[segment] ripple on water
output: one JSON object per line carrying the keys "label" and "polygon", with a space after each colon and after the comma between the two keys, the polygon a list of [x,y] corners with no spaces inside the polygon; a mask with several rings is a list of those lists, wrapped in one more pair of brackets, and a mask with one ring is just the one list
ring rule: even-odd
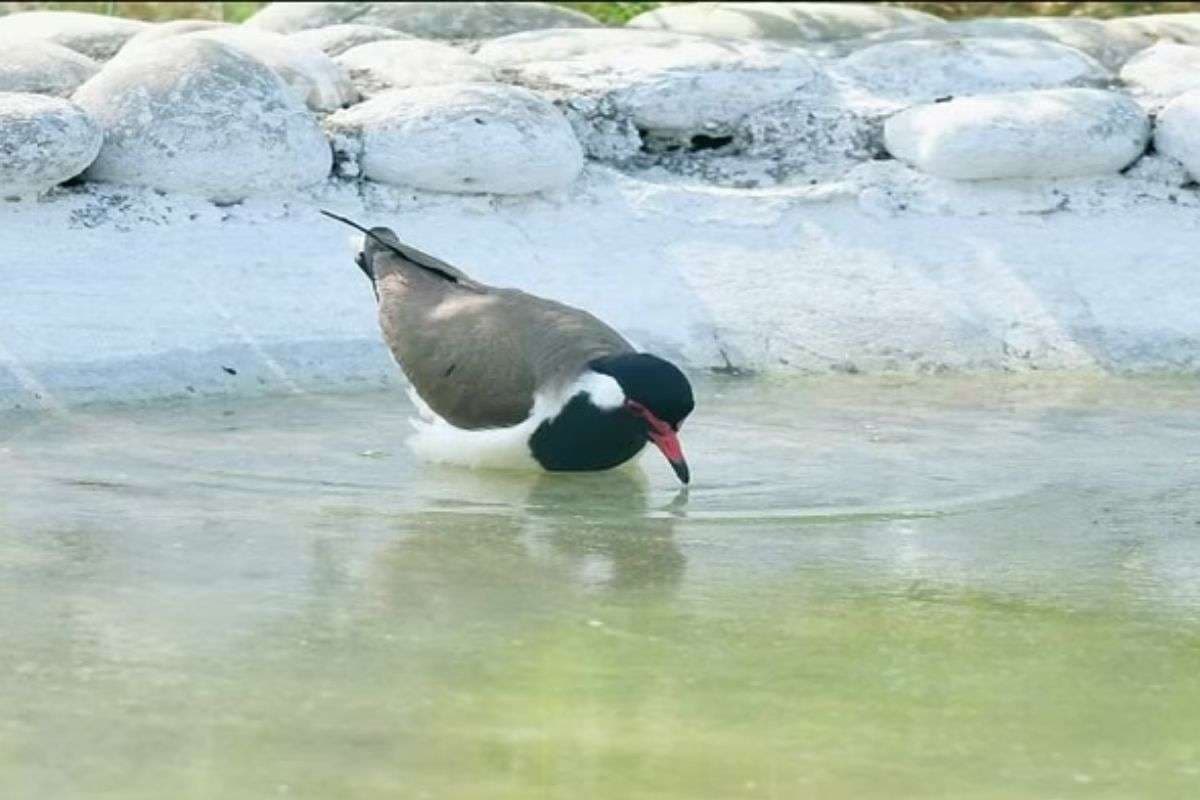
{"label": "ripple on water", "polygon": [[960,797],[994,797],[998,785],[1024,796],[1070,796],[1089,781],[1120,797],[1189,797],[1200,703],[1200,486],[1191,467],[1200,449],[1200,393],[1179,387],[1077,384],[1051,390],[991,383],[898,387],[854,379],[834,384],[698,383],[699,410],[683,432],[696,483],[682,492],[656,452],[632,468],[588,476],[472,471],[414,463],[402,443],[408,409],[394,393],[85,411],[67,421],[26,418],[0,428],[0,697],[0,796],[160,796],[193,792],[198,774],[233,800],[318,788],[328,796],[542,796],[551,784],[577,796],[686,798],[743,795],[883,798],[927,795],[929,785],[953,786]]}

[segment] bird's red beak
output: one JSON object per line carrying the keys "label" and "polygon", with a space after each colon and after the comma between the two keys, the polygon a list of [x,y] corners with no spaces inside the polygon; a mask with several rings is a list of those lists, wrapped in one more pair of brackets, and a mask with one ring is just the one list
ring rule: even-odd
{"label": "bird's red beak", "polygon": [[683,454],[679,440],[675,432],[668,428],[666,434],[659,434],[652,429],[649,435],[651,440],[660,450],[664,455],[680,480],[684,484],[688,484],[690,479],[689,468]]}
{"label": "bird's red beak", "polygon": [[681,445],[676,432],[670,425],[664,422],[643,406],[635,401],[629,400],[625,404],[631,411],[645,420],[649,426],[648,437],[660,450],[666,458],[680,481],[684,484],[688,484],[690,479],[690,471],[683,454]]}

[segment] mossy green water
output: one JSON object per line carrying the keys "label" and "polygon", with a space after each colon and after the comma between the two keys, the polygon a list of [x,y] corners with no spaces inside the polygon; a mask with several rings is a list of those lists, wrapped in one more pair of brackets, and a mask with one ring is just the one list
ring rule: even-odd
{"label": "mossy green water", "polygon": [[0,793],[5,797],[367,797],[832,798],[1188,797],[1200,786],[1200,395],[1189,381],[927,382],[910,386],[848,379],[818,384],[703,383],[700,410],[683,432],[697,483],[682,497],[652,453],[638,471],[571,477],[476,473],[413,464],[401,445],[407,409],[398,397],[380,394],[82,411],[68,420],[11,416],[0,431],[0,628]]}

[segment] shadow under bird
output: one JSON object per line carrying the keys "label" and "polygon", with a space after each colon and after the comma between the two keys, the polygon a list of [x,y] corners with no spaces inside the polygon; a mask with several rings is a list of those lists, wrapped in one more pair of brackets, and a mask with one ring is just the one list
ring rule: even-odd
{"label": "shadow under bird", "polygon": [[[652,354],[639,352],[620,334],[586,311],[510,288],[493,287],[474,280],[455,267],[403,243],[386,227],[367,228],[324,210],[320,213],[366,234],[355,262],[371,282],[378,303],[380,324],[385,341],[420,399],[436,416],[457,431],[483,434],[494,439],[494,431],[508,431],[520,437],[517,445],[542,468],[552,471],[587,471],[613,468],[636,456],[649,441],[658,447],[682,483],[689,482],[689,471],[678,436],[680,426],[694,408],[693,392],[686,376],[673,364]],[[458,438],[468,448],[471,436]]]}

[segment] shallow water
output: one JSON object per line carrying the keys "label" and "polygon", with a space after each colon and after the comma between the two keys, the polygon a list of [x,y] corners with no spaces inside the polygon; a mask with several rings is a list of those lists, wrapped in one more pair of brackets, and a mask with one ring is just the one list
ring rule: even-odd
{"label": "shallow water", "polygon": [[600,798],[1194,797],[1200,790],[1200,389],[1193,381],[924,381],[915,384],[845,379],[802,383],[718,381],[700,386],[700,409],[682,436],[696,481],[685,495],[655,452],[634,469],[584,477],[481,473],[413,464],[402,444],[409,408],[397,393],[83,410],[68,417],[12,416],[0,419],[0,798],[527,797]]}

